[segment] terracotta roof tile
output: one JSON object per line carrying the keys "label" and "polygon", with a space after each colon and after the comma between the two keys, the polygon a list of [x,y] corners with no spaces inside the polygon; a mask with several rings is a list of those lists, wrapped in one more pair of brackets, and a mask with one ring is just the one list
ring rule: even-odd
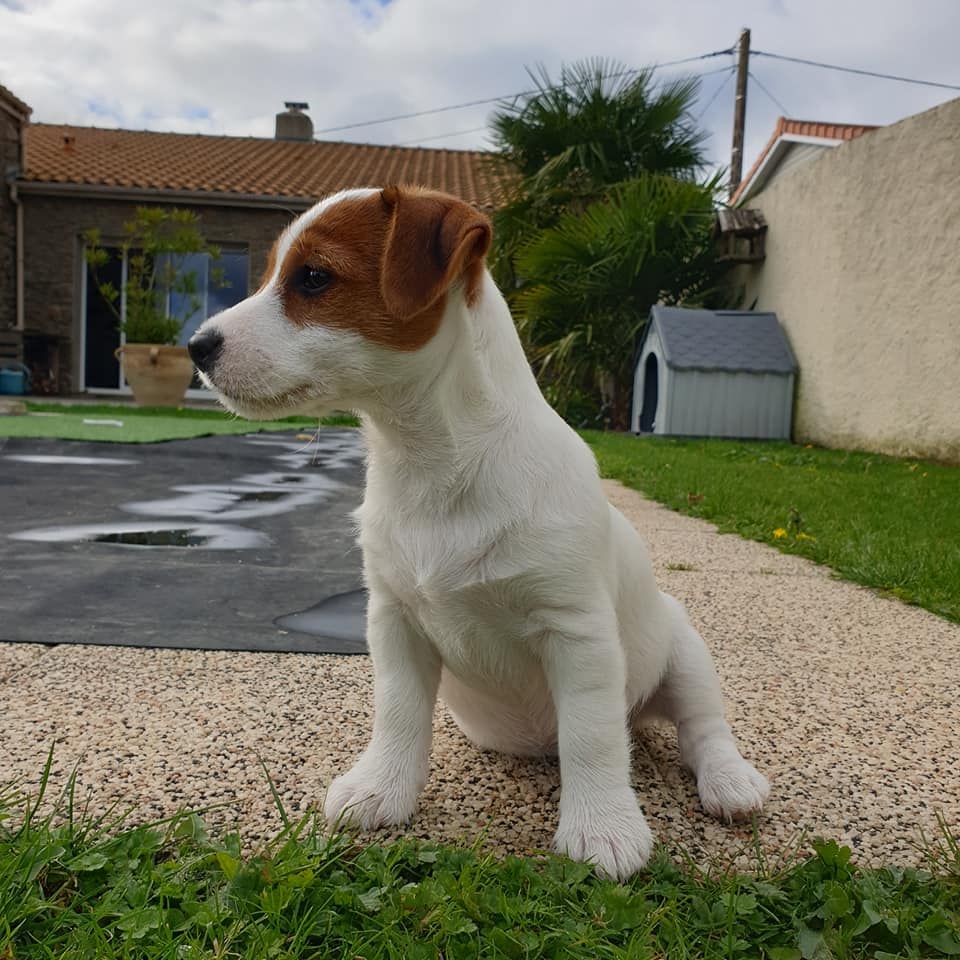
{"label": "terracotta roof tile", "polygon": [[782,124],[781,133],[816,137],[833,140],[852,140],[867,132],[876,128],[876,126],[851,124],[839,124],[797,120],[781,117],[778,126]]}
{"label": "terracotta roof tile", "polygon": [[24,181],[257,196],[309,201],[340,189],[400,182],[415,183],[454,194],[483,208],[497,205],[511,176],[489,153],[320,141],[311,142],[122,130],[33,123],[26,128],[26,169],[22,177]]}
{"label": "terracotta roof tile", "polygon": [[814,137],[829,141],[840,140],[846,141],[855,139],[865,133],[875,129],[875,126],[858,124],[841,124],[791,119],[781,116],[771,137],[748,172],[743,178],[731,198],[731,203],[736,203],[743,195],[756,174],[779,139],[785,136],[793,136]]}

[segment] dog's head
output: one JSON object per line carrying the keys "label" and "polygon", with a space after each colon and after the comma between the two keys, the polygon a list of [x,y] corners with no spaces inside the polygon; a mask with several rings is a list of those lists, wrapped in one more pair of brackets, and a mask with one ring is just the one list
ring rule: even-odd
{"label": "dog's head", "polygon": [[381,190],[352,190],[329,197],[295,220],[276,241],[260,288],[247,299],[205,322],[189,343],[190,353],[205,382],[219,392],[225,405],[244,416],[266,418],[297,412],[316,414],[335,408],[358,409],[385,387],[417,375],[451,308],[475,305],[480,294],[485,258],[491,242],[491,225],[483,214],[452,196],[410,187],[391,187]]}

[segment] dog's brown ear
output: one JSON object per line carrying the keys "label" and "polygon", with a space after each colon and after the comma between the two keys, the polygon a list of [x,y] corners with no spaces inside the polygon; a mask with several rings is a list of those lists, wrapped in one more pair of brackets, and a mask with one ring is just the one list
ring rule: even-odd
{"label": "dog's brown ear", "polygon": [[463,201],[442,194],[422,193],[410,188],[391,186],[380,192],[383,202],[391,212],[381,275],[381,291],[388,310],[401,320],[414,317],[434,305],[454,281],[462,277],[467,303],[472,305],[478,296],[485,258],[491,244],[492,230],[488,218]]}

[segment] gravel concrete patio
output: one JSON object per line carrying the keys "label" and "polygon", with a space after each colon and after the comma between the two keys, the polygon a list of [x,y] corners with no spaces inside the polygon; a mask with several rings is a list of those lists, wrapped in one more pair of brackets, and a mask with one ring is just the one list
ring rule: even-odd
{"label": "gravel concrete patio", "polygon": [[[745,754],[772,780],[771,800],[759,824],[759,844],[776,858],[804,832],[846,841],[863,864],[916,863],[920,831],[935,832],[938,811],[954,829],[960,827],[960,730],[956,701],[960,683],[960,627],[832,577],[827,570],[734,536],[720,536],[711,525],[673,513],[611,482],[607,493],[643,533],[652,551],[661,587],[685,602],[718,661],[731,722]],[[163,817],[181,808],[224,804],[207,818],[217,826],[236,825],[251,841],[269,835],[280,826],[258,758],[266,764],[290,813],[297,814],[321,802],[326,785],[364,746],[371,720],[371,672],[367,657],[0,643],[0,780],[36,784],[51,742],[57,744],[51,789],[60,788],[77,762],[81,793],[90,787],[98,811],[114,800],[137,806],[135,821]],[[522,853],[548,848],[557,815],[559,778],[557,762],[519,760],[481,753],[464,740],[441,707],[436,714],[432,773],[410,833],[438,841],[473,840],[481,833],[493,849]],[[678,767],[675,736],[669,728],[648,730],[635,749],[634,782],[656,836],[675,850],[681,844],[699,861],[718,856],[749,863],[750,826],[728,827],[702,815],[692,779]]]}

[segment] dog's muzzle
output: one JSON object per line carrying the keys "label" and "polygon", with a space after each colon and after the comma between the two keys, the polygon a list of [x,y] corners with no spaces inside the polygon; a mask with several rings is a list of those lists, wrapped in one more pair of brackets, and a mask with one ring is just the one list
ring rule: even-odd
{"label": "dog's muzzle", "polygon": [[210,374],[223,348],[223,337],[219,330],[214,328],[209,330],[199,332],[190,339],[187,346],[191,358],[198,369],[203,373]]}

